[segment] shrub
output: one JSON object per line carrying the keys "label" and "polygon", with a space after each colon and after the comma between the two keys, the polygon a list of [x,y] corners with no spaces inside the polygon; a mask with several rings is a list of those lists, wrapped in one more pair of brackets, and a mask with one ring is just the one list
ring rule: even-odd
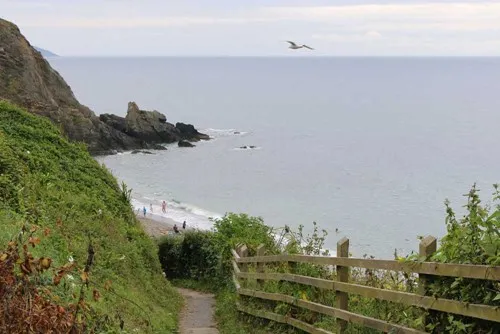
{"label": "shrub", "polygon": [[[494,184],[494,190],[492,206],[482,206],[475,184],[467,195],[466,214],[458,220],[448,201],[445,203],[447,215],[446,219],[447,233],[441,240],[440,247],[432,258],[432,261],[450,263],[488,265],[500,266],[500,203],[500,194],[498,186]],[[485,304],[500,307],[500,286],[498,282],[486,280],[438,277],[430,285],[428,293],[443,298],[454,299],[469,303]],[[495,330],[500,332],[500,324],[496,323],[436,312],[432,312],[430,318],[430,324],[427,328],[438,332],[461,333],[489,333]]]}
{"label": "shrub", "polygon": [[165,273],[168,278],[175,279],[191,279],[204,281],[217,282],[221,277],[219,270],[220,262],[220,257],[218,253],[213,233],[206,231],[189,231],[181,235],[167,236],[160,239],[159,244],[159,256]]}

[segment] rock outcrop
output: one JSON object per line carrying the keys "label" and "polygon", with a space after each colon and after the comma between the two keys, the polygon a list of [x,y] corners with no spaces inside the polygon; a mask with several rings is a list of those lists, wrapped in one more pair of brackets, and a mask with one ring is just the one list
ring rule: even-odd
{"label": "rock outcrop", "polygon": [[107,114],[97,117],[93,111],[78,102],[71,89],[61,76],[50,65],[38,51],[34,49],[21,33],[17,26],[0,18],[0,99],[4,99],[23,107],[32,113],[47,117],[60,127],[65,135],[71,140],[86,143],[90,152],[94,154],[108,154],[118,151],[137,149],[160,149],[164,147],[153,143],[168,142],[174,142],[183,138],[179,130],[173,125],[166,122],[166,117],[158,112],[141,112],[134,103],[134,111],[124,119],[118,116]]}
{"label": "rock outcrop", "polygon": [[111,127],[132,137],[148,143],[171,143],[183,140],[191,141],[208,140],[211,138],[207,135],[199,132],[190,124],[178,123],[174,126],[172,123],[168,123],[165,115],[155,110],[151,111],[141,110],[135,102],[129,102],[126,117],[122,117],[110,114],[104,114],[100,115],[100,120]]}
{"label": "rock outcrop", "polygon": [[151,111],[140,110],[136,103],[132,102],[129,102],[128,107],[127,114],[125,118],[126,124],[126,133],[131,136],[148,142],[159,143],[171,143],[176,141],[179,136],[178,131],[175,126],[167,122],[166,116],[155,110]]}
{"label": "rock outcrop", "polygon": [[101,114],[99,117],[100,120],[106,124],[118,130],[118,131],[125,132],[127,127],[125,118],[112,114]]}
{"label": "rock outcrop", "polygon": [[190,124],[186,124],[178,122],[175,126],[178,130],[182,139],[191,141],[208,140],[211,138],[208,135],[201,133],[196,130],[193,125]]}
{"label": "rock outcrop", "polygon": [[181,140],[178,142],[178,146],[181,147],[195,147],[195,145],[186,140]]}

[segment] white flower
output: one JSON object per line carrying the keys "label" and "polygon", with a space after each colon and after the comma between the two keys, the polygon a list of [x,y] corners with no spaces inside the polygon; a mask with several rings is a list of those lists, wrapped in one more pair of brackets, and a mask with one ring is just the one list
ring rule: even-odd
{"label": "white flower", "polygon": [[72,256],[69,256],[68,261],[72,263],[73,261],[74,263],[74,260]]}
{"label": "white flower", "polygon": [[28,153],[26,154],[30,154],[30,151],[29,150],[25,151]]}
{"label": "white flower", "polygon": [[74,277],[72,275],[68,274],[66,276],[68,280],[74,280]]}
{"label": "white flower", "polygon": [[118,259],[121,260],[125,260],[125,255],[123,255]]}

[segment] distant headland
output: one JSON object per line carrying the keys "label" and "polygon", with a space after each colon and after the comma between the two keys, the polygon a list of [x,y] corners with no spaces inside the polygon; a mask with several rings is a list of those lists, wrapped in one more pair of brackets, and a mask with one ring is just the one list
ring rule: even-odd
{"label": "distant headland", "polygon": [[59,55],[52,52],[48,50],[35,46],[33,47],[43,55],[41,56],[48,57],[59,57]]}

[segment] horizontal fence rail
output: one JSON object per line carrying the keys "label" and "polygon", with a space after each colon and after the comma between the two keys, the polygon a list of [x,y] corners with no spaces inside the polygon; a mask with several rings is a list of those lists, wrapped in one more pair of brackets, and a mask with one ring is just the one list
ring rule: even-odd
{"label": "horizontal fence rail", "polygon": [[500,266],[473,265],[461,264],[454,264],[430,262],[402,262],[394,260],[385,260],[354,258],[331,257],[319,256],[297,255],[282,254],[284,255],[279,255],[261,256],[240,258],[236,261],[239,263],[262,263],[285,262],[307,263],[311,264],[354,267],[370,269],[388,270],[440,276],[458,277],[489,280],[500,281]]}
{"label": "horizontal fence rail", "polygon": [[[416,307],[421,309],[460,315],[500,323],[500,307],[480,304],[472,304],[460,301],[434,297],[426,295],[427,286],[434,277],[456,277],[496,281],[500,281],[500,266],[494,266],[427,262],[417,262],[352,258],[348,257],[349,239],[343,238],[337,245],[337,257],[280,254],[265,256],[265,246],[258,246],[256,256],[248,257],[248,248],[244,245],[239,245],[232,252],[233,281],[239,296],[284,303],[303,309],[335,318],[337,323],[337,333],[344,333],[349,322],[388,333],[426,333],[418,330],[348,311],[348,295],[355,295]],[[349,267],[392,271],[419,274],[418,294],[357,284],[349,283]],[[257,286],[262,287],[265,281],[285,281],[335,292],[336,307],[329,306],[279,293],[266,292],[247,288],[240,282],[257,281]],[[304,263],[323,266],[335,267],[337,279],[333,280],[280,272],[266,272],[265,265],[272,263],[287,263],[289,268],[294,268],[293,263]],[[264,310],[253,309],[238,303],[239,311],[258,317],[289,325],[309,333],[332,333],[300,320]],[[427,259],[436,251],[436,239],[429,236],[420,241],[420,257]],[[254,265],[255,272],[248,272],[249,265]]]}
{"label": "horizontal fence rail", "polygon": [[465,303],[458,301],[424,296],[405,292],[389,290],[354,284],[315,278],[285,273],[240,273],[236,275],[238,278],[257,279],[292,282],[325,289],[360,295],[364,297],[368,297],[428,309],[467,316],[485,320],[496,321],[500,321],[500,307]]}
{"label": "horizontal fence rail", "polygon": [[243,306],[239,304],[237,306],[238,310],[257,317],[263,318],[277,322],[290,325],[294,327],[302,330],[308,333],[317,334],[334,334],[331,332],[323,329],[317,328],[311,325],[296,319],[271,312],[262,310],[257,310],[247,307]]}
{"label": "horizontal fence rail", "polygon": [[392,324],[385,321],[363,316],[358,314],[312,302],[299,299],[286,295],[274,293],[269,293],[255,290],[245,289],[239,289],[237,294],[269,300],[285,302],[289,304],[301,307],[312,311],[342,319],[349,322],[353,322],[386,332],[401,333],[426,333],[421,331]]}

